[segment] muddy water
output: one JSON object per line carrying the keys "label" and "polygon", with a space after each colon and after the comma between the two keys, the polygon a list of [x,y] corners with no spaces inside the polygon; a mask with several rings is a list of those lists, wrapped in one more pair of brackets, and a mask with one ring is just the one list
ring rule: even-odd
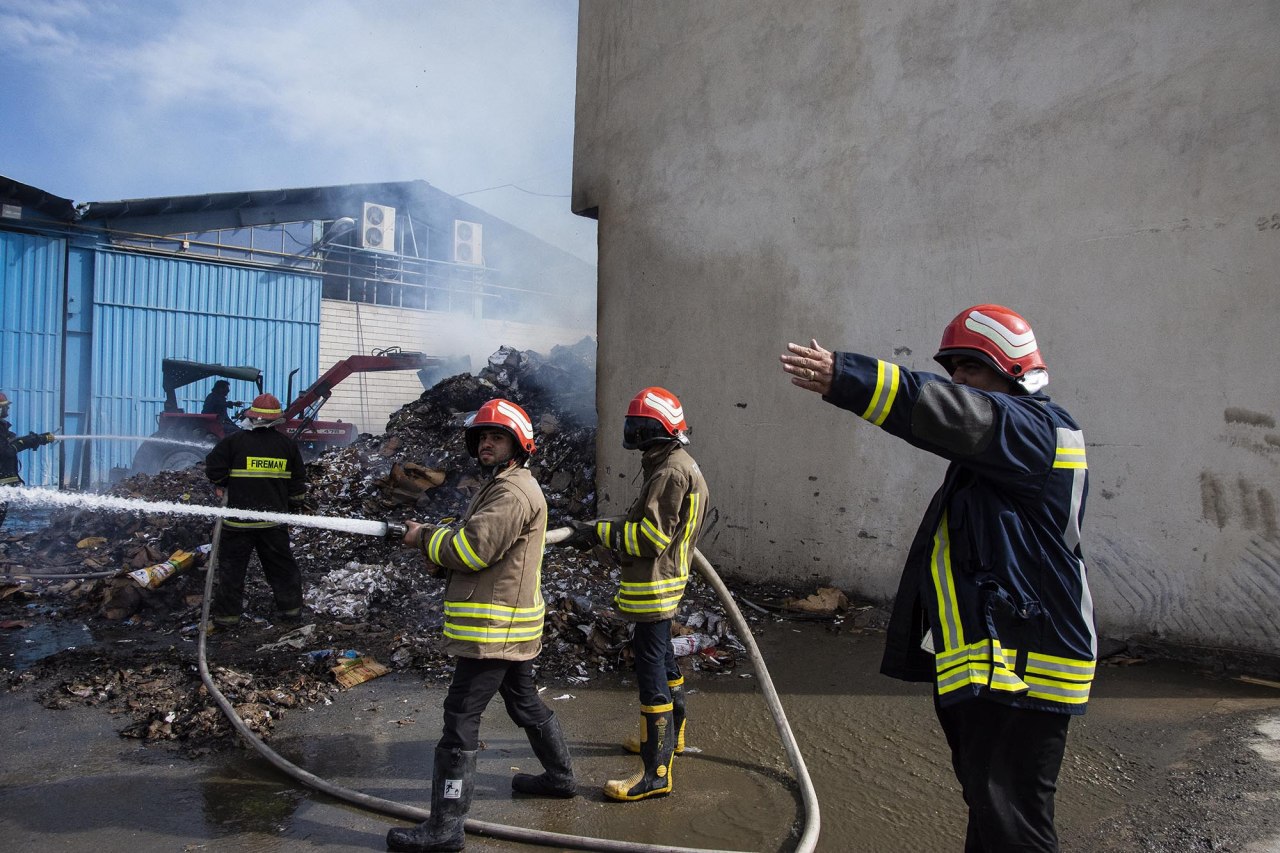
{"label": "muddy water", "polygon": [[[0,774],[0,839],[12,850],[174,851],[380,850],[390,820],[297,788],[250,752],[238,751],[193,763],[115,736],[119,723],[98,709],[47,712],[27,696],[0,696],[4,762]],[[527,744],[496,703],[485,718],[473,818],[574,834],[694,847],[770,851],[791,851],[803,814],[775,731],[749,671],[726,675],[689,674],[690,752],[674,763],[675,794],[667,799],[627,804],[606,803],[600,791],[604,780],[628,774],[638,762],[615,745],[637,720],[632,685],[614,676],[571,687],[549,687],[543,695],[562,718],[582,782],[581,795],[570,802],[511,798],[510,773],[534,768]],[[820,851],[958,851],[965,820],[926,689],[876,675],[882,638],[831,633],[819,624],[774,623],[758,637],[822,803]],[[1180,666],[1155,665],[1101,669],[1090,714],[1073,722],[1057,805],[1064,851],[1103,849],[1098,839],[1119,829],[1145,838],[1144,820],[1154,821],[1189,804],[1171,798],[1168,780],[1238,720],[1280,718],[1280,691],[1200,676]],[[427,797],[430,751],[439,731],[440,689],[426,689],[411,676],[391,675],[346,691],[333,705],[288,714],[273,743],[287,758],[330,781],[389,799],[422,805]],[[1220,776],[1206,773],[1203,797],[1273,796],[1280,788],[1264,763],[1248,764],[1236,757]],[[468,851],[532,849],[508,842],[471,836]],[[1252,850],[1280,849],[1265,840]],[[1173,846],[1128,849],[1211,849]]]}

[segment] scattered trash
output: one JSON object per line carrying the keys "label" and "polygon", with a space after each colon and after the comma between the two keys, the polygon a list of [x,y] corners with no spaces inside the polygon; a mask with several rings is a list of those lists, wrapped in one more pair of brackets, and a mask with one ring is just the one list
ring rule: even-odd
{"label": "scattered trash", "polygon": [[140,586],[153,589],[159,587],[163,582],[177,573],[185,570],[195,563],[196,559],[195,553],[180,550],[175,552],[164,562],[129,572],[128,576],[137,582]]}
{"label": "scattered trash", "polygon": [[822,616],[834,616],[837,612],[847,610],[849,605],[848,600],[844,593],[834,587],[821,587],[814,594],[802,599],[787,599],[784,603],[784,608],[789,611]]}
{"label": "scattered trash", "polygon": [[389,669],[371,658],[359,657],[343,657],[338,664],[330,669],[339,685],[344,688],[349,688],[389,673]]}

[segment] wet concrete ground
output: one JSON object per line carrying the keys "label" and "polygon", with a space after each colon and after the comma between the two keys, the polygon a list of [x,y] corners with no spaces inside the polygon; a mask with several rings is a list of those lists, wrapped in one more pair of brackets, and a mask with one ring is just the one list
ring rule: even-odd
{"label": "wet concrete ground", "polygon": [[[382,850],[385,828],[398,823],[298,787],[248,750],[191,762],[116,736],[117,721],[99,709],[45,710],[24,693],[0,696],[4,761],[0,776],[0,836],[6,849],[56,851],[331,851]],[[1063,851],[1280,851],[1280,690],[1205,676],[1171,663],[1101,668],[1089,713],[1073,722],[1057,801]],[[633,687],[614,676],[571,687],[548,686],[544,696],[563,719],[582,783],[580,796],[569,802],[511,798],[510,773],[536,769],[526,741],[495,702],[486,716],[472,818],[573,834],[715,849],[790,851],[803,816],[781,745],[754,678],[688,673],[691,753],[675,762],[675,794],[662,800],[620,804],[603,801],[603,781],[629,774],[638,761],[615,745],[637,722]],[[963,809],[925,686],[898,683],[876,674],[883,637],[833,633],[821,624],[778,622],[757,637],[813,777],[822,808],[819,851],[959,851],[964,824]],[[273,745],[283,756],[333,783],[406,803],[425,806],[443,691],[398,673],[355,687],[330,706],[290,713],[281,723]],[[471,851],[533,849],[515,843],[472,836],[466,848]]]}

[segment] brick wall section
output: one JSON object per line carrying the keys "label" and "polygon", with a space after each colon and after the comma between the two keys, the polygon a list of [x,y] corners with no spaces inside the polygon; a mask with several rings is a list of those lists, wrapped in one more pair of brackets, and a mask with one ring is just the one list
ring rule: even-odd
{"label": "brick wall section", "polygon": [[[489,356],[503,345],[546,353],[555,345],[569,345],[596,334],[594,329],[563,327],[476,319],[466,316],[331,300],[322,300],[318,375],[340,360],[354,354],[372,354],[374,350],[395,346],[441,356],[469,356],[472,374],[484,367]],[[378,373],[353,374],[339,385],[321,412],[322,419],[355,423],[359,432],[382,433],[391,414],[424,391],[416,371],[391,371]]]}

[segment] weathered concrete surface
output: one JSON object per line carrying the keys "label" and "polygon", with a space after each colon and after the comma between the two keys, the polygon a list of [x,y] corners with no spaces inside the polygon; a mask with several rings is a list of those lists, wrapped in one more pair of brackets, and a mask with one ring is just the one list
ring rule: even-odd
{"label": "weathered concrete surface", "polygon": [[1085,532],[1100,629],[1111,636],[1154,632],[1165,638],[1280,653],[1280,428],[1280,383],[1274,335],[1280,304],[1280,5],[1262,0],[1213,3],[1092,0],[1044,4],[808,0],[792,3],[584,2],[581,8],[573,206],[599,217],[599,482],[606,512],[628,500],[637,463],[618,442],[625,403],[644,384],[662,384],[681,396],[694,431],[693,449],[711,484],[717,523],[701,549],[720,568],[756,577],[827,578],[862,594],[888,599],[912,532],[942,471],[942,464],[786,383],[776,361],[786,342],[815,336],[827,347],[865,352],[927,370],[942,327],[960,308],[984,300],[1011,304],[1030,318],[1048,358],[1052,394],[1084,425],[1093,487]]}

